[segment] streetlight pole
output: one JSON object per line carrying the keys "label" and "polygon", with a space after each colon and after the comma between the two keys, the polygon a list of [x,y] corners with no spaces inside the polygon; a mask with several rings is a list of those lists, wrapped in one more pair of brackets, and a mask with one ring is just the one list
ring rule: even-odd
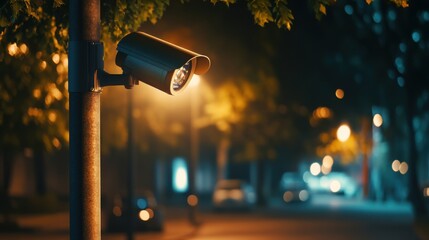
{"label": "streetlight pole", "polygon": [[88,46],[92,43],[99,43],[100,39],[100,0],[70,0],[69,17],[70,26],[69,31],[70,35],[69,50],[69,87],[70,97],[69,116],[70,124],[69,128],[70,136],[70,164],[69,169],[70,177],[70,240],[97,240],[101,239],[100,182],[100,91],[88,91],[88,81],[96,76],[89,65],[90,50]]}
{"label": "streetlight pole", "polygon": [[133,110],[133,90],[129,88],[128,99],[128,107],[127,111],[128,123],[128,138],[127,142],[128,146],[127,153],[128,157],[127,162],[127,189],[128,199],[127,197],[128,204],[128,208],[127,219],[128,223],[127,230],[127,240],[134,240],[134,204],[135,206],[134,197],[134,164],[133,151],[134,147],[133,140],[133,130],[134,132],[133,123],[133,118],[132,114]]}
{"label": "streetlight pole", "polygon": [[199,200],[196,191],[196,176],[198,159],[199,151],[199,142],[198,127],[196,123],[198,115],[198,101],[197,90],[196,88],[199,83],[200,79],[195,74],[190,84],[190,159],[189,176],[190,184],[188,200],[190,218],[190,222],[196,226],[198,224],[197,213],[198,202]]}

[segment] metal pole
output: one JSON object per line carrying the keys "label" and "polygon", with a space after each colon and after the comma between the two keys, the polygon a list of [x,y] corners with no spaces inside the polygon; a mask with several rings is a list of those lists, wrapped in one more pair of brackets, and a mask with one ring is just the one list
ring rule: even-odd
{"label": "metal pole", "polygon": [[69,129],[70,135],[70,240],[97,240],[101,239],[100,182],[100,92],[92,92],[79,86],[87,86],[87,80],[92,77],[88,75],[89,63],[88,55],[86,51],[88,42],[99,42],[100,38],[100,4],[99,0],[70,0],[69,18],[70,22],[69,65],[69,73],[70,111],[69,115],[70,125]]}
{"label": "metal pole", "polygon": [[199,199],[196,190],[196,176],[197,166],[199,151],[199,139],[198,130],[196,125],[196,121],[198,114],[198,98],[195,87],[190,88],[190,151],[191,151],[190,155],[189,178],[190,195],[192,195],[196,198],[197,202],[196,203],[192,203],[188,201],[189,206],[190,222],[195,225],[199,224],[198,223],[197,211],[198,203]]}
{"label": "metal pole", "polygon": [[133,118],[132,114],[133,108],[133,90],[129,88],[128,97],[128,107],[127,111],[128,119],[128,141],[127,139],[128,146],[127,153],[128,157],[127,166],[127,175],[128,205],[128,215],[127,240],[134,240],[134,207],[136,203],[134,201],[134,174],[133,167],[134,169],[133,148],[134,150],[133,143]]}

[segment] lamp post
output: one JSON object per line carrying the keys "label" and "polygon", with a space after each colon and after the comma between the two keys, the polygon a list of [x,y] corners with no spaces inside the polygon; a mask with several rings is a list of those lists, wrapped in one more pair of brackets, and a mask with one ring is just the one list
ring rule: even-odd
{"label": "lamp post", "polygon": [[70,104],[69,108],[70,156],[70,240],[97,240],[101,239],[100,183],[100,91],[88,91],[87,84],[90,78],[95,76],[90,74],[92,70],[89,64],[89,46],[94,43],[99,43],[100,39],[100,0],[70,0],[69,16],[70,24],[69,30],[70,34],[69,51],[69,88],[70,96],[69,100]]}
{"label": "lamp post", "polygon": [[127,152],[127,201],[128,208],[127,218],[127,223],[128,223],[126,235],[128,240],[134,240],[134,221],[135,221],[133,216],[134,212],[134,207],[136,203],[134,201],[134,159],[133,152],[134,148],[133,135],[134,130],[133,119],[133,91],[131,88],[128,94],[128,102],[127,113],[128,129],[127,127],[128,132],[127,145],[128,145]]}
{"label": "lamp post", "polygon": [[[193,74],[203,74],[211,67],[209,58],[165,41],[145,33],[139,32],[130,33],[119,41],[117,51],[116,62],[123,70],[123,74],[110,74],[104,71],[103,46],[100,40],[101,31],[100,8],[100,0],[70,0],[69,15],[69,25],[70,38],[68,51],[69,57],[69,105],[70,158],[70,240],[101,240],[101,211],[100,188],[100,98],[101,88],[107,86],[121,85],[131,89],[139,80],[171,95],[177,94],[185,88]],[[129,133],[129,139],[133,136]]]}
{"label": "lamp post", "polygon": [[198,200],[198,196],[196,192],[196,174],[198,161],[199,149],[199,142],[198,127],[196,123],[198,117],[198,113],[199,101],[196,89],[200,81],[200,77],[195,74],[190,83],[190,151],[189,178],[190,182],[189,189],[189,195],[187,201],[189,208],[189,219],[192,224],[197,225],[198,223],[197,214]]}

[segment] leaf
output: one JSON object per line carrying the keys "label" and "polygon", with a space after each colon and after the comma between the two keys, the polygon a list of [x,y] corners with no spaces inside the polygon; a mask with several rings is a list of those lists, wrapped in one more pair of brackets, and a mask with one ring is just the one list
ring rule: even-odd
{"label": "leaf", "polygon": [[60,6],[64,5],[64,1],[62,0],[54,0],[53,7],[55,8],[62,7]]}
{"label": "leaf", "polygon": [[391,0],[391,2],[393,2],[396,6],[404,8],[409,7],[408,0]]}
{"label": "leaf", "polygon": [[255,23],[262,27],[266,24],[264,23],[273,22],[274,20],[270,9],[271,7],[271,2],[267,0],[250,0],[248,3],[248,7],[252,14],[253,14]]}
{"label": "leaf", "polygon": [[277,2],[276,0],[276,5],[273,11],[276,15],[276,23],[279,29],[280,28],[285,27],[289,30],[291,29],[292,21],[294,18],[292,12],[288,6],[287,5],[287,0],[278,0]]}
{"label": "leaf", "polygon": [[321,4],[320,3],[319,11],[325,15],[326,15],[326,9],[325,5]]}
{"label": "leaf", "polygon": [[217,2],[222,2],[228,6],[230,5],[228,4],[232,4],[236,3],[236,0],[210,0],[211,3],[215,5]]}

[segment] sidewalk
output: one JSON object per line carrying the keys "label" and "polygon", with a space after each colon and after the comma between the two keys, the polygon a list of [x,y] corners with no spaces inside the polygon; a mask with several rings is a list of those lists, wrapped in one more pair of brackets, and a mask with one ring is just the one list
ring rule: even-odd
{"label": "sidewalk", "polygon": [[[399,224],[412,225],[413,219],[409,204],[388,203],[384,204],[372,202],[367,202],[357,201],[350,199],[336,199],[329,201],[323,198],[319,198],[311,205],[294,205],[288,206],[276,205],[266,209],[257,209],[253,212],[247,215],[254,218],[265,212],[270,212],[271,219],[275,219],[276,213],[279,212],[279,217],[286,217],[292,219],[310,220],[325,217],[331,217],[336,218],[338,213],[346,220],[350,217],[360,218],[358,212],[373,214],[377,221],[398,221]],[[11,233],[0,233],[0,240],[64,240],[69,239],[69,212],[61,212],[61,213],[38,215],[22,215],[15,218],[20,226],[32,230],[31,232]],[[136,240],[143,239],[177,240],[182,239],[192,239],[193,236],[198,235],[199,229],[191,225],[187,219],[188,213],[186,208],[170,207],[165,208],[165,227],[164,231],[160,233],[154,232],[136,234]],[[414,221],[413,228],[415,233],[423,240],[429,240],[429,218]],[[214,214],[207,208],[201,210],[200,214],[207,219],[215,220],[219,218],[224,218],[224,215]],[[102,240],[124,240],[126,239],[124,234],[103,234]],[[210,221],[206,221],[204,228],[211,227]]]}

